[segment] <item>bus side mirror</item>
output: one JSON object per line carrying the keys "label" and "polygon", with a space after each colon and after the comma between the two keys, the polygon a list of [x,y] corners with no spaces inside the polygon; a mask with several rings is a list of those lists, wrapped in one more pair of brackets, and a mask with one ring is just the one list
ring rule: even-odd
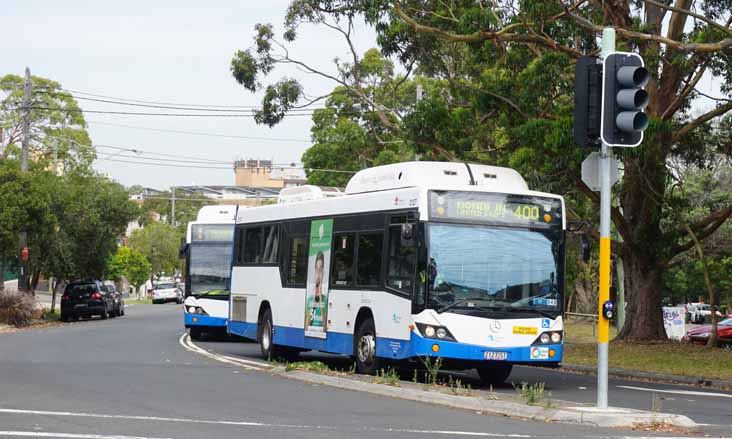
{"label": "bus side mirror", "polygon": [[401,246],[409,246],[414,245],[415,233],[414,224],[410,223],[402,223],[401,226]]}

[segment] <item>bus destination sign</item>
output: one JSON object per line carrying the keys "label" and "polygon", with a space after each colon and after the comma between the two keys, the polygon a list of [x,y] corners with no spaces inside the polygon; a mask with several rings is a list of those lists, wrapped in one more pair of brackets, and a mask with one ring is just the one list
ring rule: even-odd
{"label": "bus destination sign", "polygon": [[233,225],[229,224],[193,224],[191,232],[191,238],[192,242],[233,242],[234,229]]}
{"label": "bus destination sign", "polygon": [[474,222],[504,225],[531,226],[547,226],[562,225],[561,200],[551,198],[506,194],[459,191],[431,191],[429,199],[431,221],[463,222]]}

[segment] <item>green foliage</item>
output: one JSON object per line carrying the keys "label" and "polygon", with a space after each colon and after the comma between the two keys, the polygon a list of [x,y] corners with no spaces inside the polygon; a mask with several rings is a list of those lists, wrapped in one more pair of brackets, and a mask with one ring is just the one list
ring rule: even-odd
{"label": "green foliage", "polygon": [[382,369],[378,370],[374,379],[374,383],[379,384],[383,384],[396,387],[400,387],[400,378],[396,370],[392,368],[388,368],[387,370]]}
{"label": "green foliage", "polygon": [[[86,123],[77,102],[70,93],[63,91],[59,83],[48,79],[32,76],[33,92],[31,100],[30,123],[32,135],[30,143],[30,150],[36,166],[44,170],[51,165],[55,155],[60,168],[68,172],[87,172],[97,155],[86,128]],[[4,129],[6,142],[9,146],[5,156],[19,157],[22,129],[22,117],[24,77],[8,74],[0,78],[0,91],[7,94],[0,104],[0,126]]]}
{"label": "green foliage", "polygon": [[526,382],[521,382],[518,386],[514,385],[514,387],[518,392],[520,397],[525,401],[527,405],[536,405],[542,402],[546,402],[551,396],[551,394],[545,390],[545,383],[541,382],[530,384]]}
{"label": "green foliage", "polygon": [[136,290],[150,278],[152,268],[150,263],[142,253],[129,247],[125,246],[119,248],[115,254],[110,258],[107,264],[107,277],[116,281],[124,277],[134,286]]}
{"label": "green foliage", "polygon": [[134,230],[129,239],[129,244],[130,248],[142,254],[149,261],[151,268],[151,273],[157,277],[163,274],[167,274],[172,275],[176,270],[180,268],[180,261],[178,256],[178,252],[180,241],[180,236],[177,230],[172,226],[158,222],[153,222],[140,229]]}

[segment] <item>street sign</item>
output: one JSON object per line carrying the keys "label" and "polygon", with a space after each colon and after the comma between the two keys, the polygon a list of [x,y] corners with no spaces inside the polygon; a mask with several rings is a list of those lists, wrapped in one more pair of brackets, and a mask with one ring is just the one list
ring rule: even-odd
{"label": "street sign", "polygon": [[[582,163],[581,170],[582,181],[593,191],[597,192],[601,190],[600,160],[601,156],[599,152],[591,152]],[[614,185],[619,180],[618,161],[613,157],[609,157],[610,163],[610,186]]]}
{"label": "street sign", "polygon": [[636,147],[643,141],[643,132],[648,126],[648,115],[643,111],[649,101],[649,95],[643,88],[648,83],[650,76],[649,72],[644,66],[643,60],[638,54],[621,52],[611,52],[603,59],[602,88],[602,119],[601,138],[604,143],[610,146],[623,147]]}

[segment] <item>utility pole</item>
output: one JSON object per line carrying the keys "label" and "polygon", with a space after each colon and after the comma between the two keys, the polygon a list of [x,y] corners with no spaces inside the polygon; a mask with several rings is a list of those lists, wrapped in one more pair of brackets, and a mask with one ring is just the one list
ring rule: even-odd
{"label": "utility pole", "polygon": [[[32,93],[32,84],[30,70],[26,66],[25,73],[24,93],[23,102],[23,116],[22,133],[23,137],[22,144],[21,169],[22,173],[28,173],[30,117],[30,104]],[[27,233],[22,231],[19,238],[20,260],[20,271],[18,281],[18,290],[23,291],[28,291],[30,286],[28,280],[28,260],[27,237]]]}
{"label": "utility pole", "polygon": [[175,205],[176,199],[175,194],[176,196],[176,190],[175,186],[172,187],[171,208],[171,224],[174,228],[176,226],[175,221]]}
{"label": "utility pole", "polygon": [[[603,305],[609,301],[611,240],[610,236],[611,204],[611,168],[612,156],[611,147],[603,140],[599,159],[600,165],[600,191],[601,195],[600,208],[600,254],[599,267],[598,342],[597,397],[597,407],[605,410],[608,406],[608,355],[609,333],[609,320],[603,316]],[[603,31],[601,57],[605,58],[615,50],[615,29],[606,27]]]}

